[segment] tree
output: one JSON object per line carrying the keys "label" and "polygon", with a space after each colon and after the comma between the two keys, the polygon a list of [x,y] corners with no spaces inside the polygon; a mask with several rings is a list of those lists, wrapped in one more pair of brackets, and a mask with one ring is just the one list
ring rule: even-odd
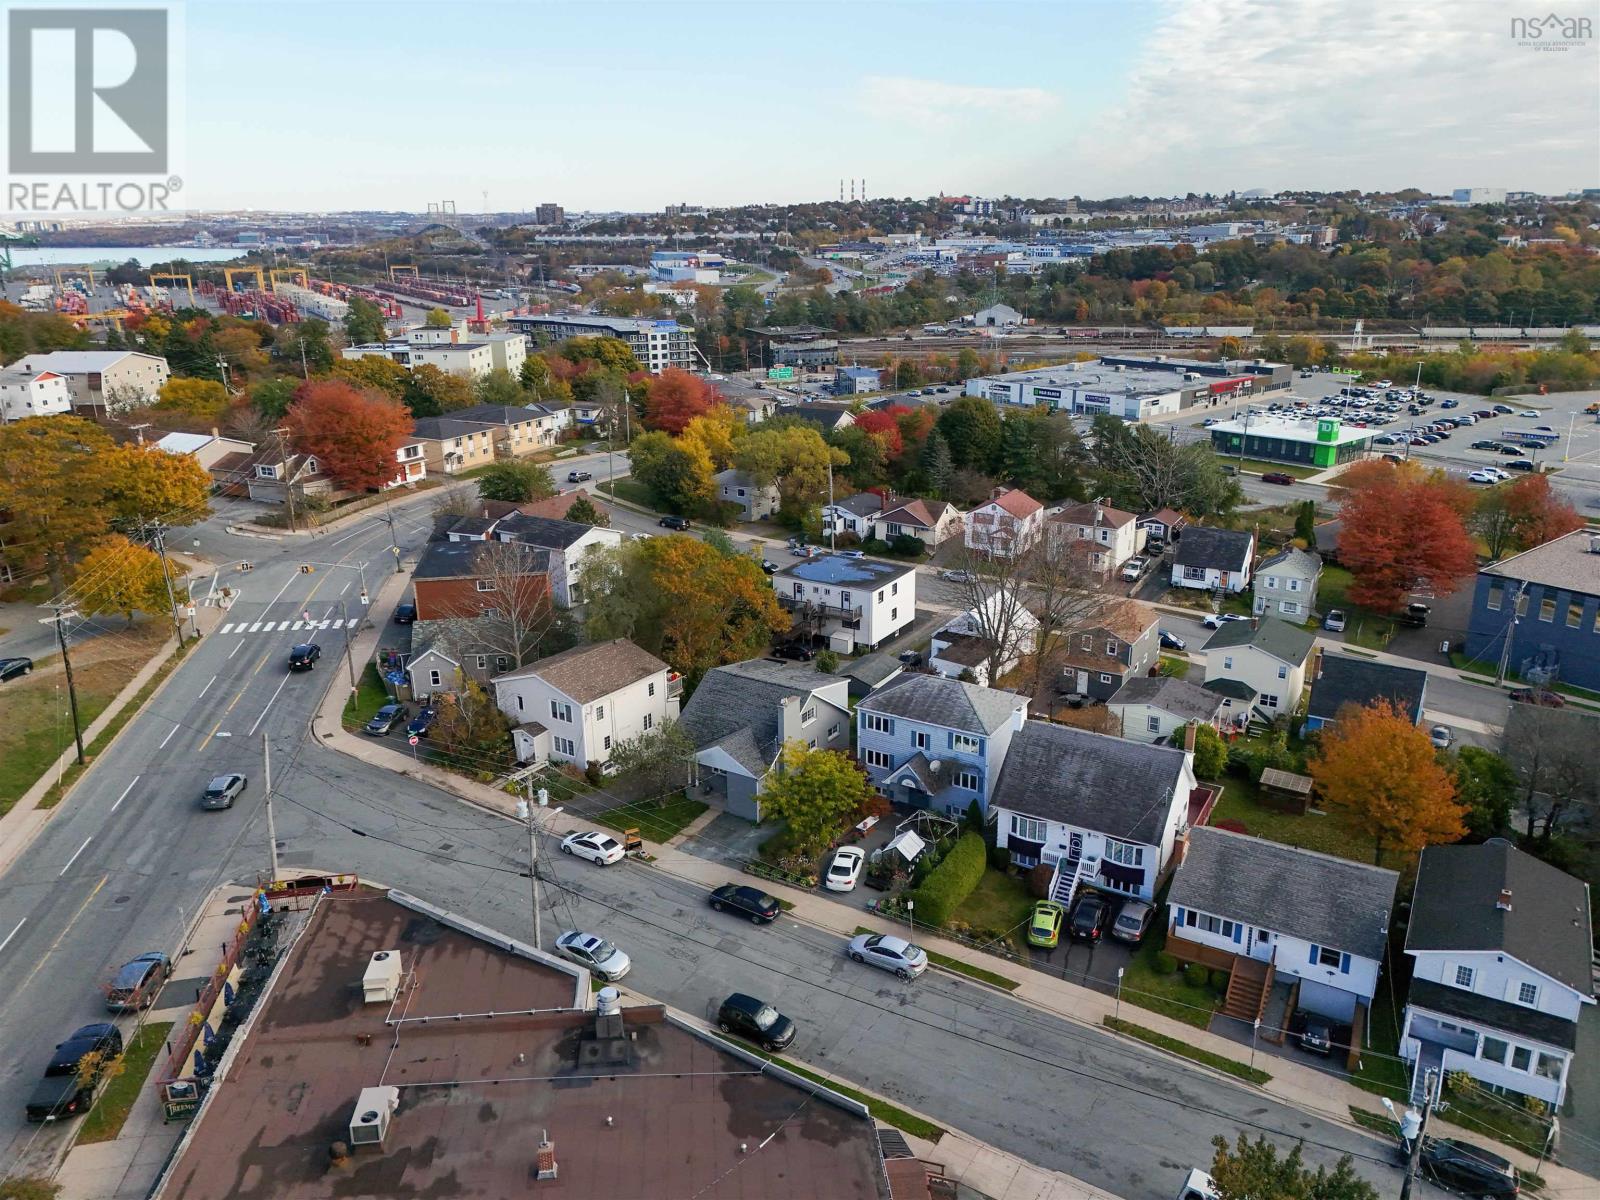
{"label": "tree", "polygon": [[954,461],[948,442],[938,428],[934,428],[927,436],[920,457],[920,465],[930,490],[938,497],[946,497],[955,468]]}
{"label": "tree", "polygon": [[1205,443],[1176,444],[1151,426],[1130,424],[1103,414],[1095,417],[1092,424],[1093,459],[1101,474],[1101,489],[1127,508],[1138,513],[1168,507],[1196,515],[1222,515],[1231,511],[1243,497],[1235,483],[1222,473],[1222,465],[1214,451]]}
{"label": "tree", "polygon": [[872,794],[863,771],[846,756],[836,751],[811,749],[796,740],[785,744],[780,759],[780,770],[769,774],[762,792],[763,813],[785,821],[793,844],[803,855],[818,856]]}
{"label": "tree", "polygon": [[1518,704],[1511,707],[1502,742],[1503,755],[1514,773],[1526,819],[1527,838],[1547,845],[1557,832],[1563,816],[1574,806],[1593,806],[1600,798],[1600,778],[1594,770],[1593,749],[1600,737],[1600,720],[1579,711]]}
{"label": "tree", "polygon": [[1412,723],[1410,717],[1391,701],[1381,700],[1366,706],[1345,706],[1330,729],[1322,732],[1320,745],[1308,764],[1324,806],[1355,834],[1372,840],[1375,862],[1380,863],[1385,851],[1409,857],[1428,844],[1458,840],[1466,831],[1453,775],[1439,762],[1427,734]]}
{"label": "tree", "polygon": [[446,606],[447,631],[452,644],[459,652],[485,654],[496,660],[505,659],[509,669],[518,669],[540,657],[540,648],[556,617],[550,597],[550,576],[547,552],[519,542],[487,541],[471,556],[476,586],[466,599]]}
{"label": "tree", "polygon": [[403,401],[415,417],[436,416],[462,408],[470,407],[476,402],[470,382],[464,377],[448,373],[430,364],[422,364],[410,370]]}
{"label": "tree", "polygon": [[1355,1174],[1350,1155],[1342,1155],[1331,1172],[1320,1166],[1314,1171],[1304,1166],[1301,1146],[1296,1144],[1287,1156],[1281,1157],[1275,1145],[1261,1135],[1253,1142],[1241,1132],[1233,1148],[1221,1135],[1212,1139],[1215,1151],[1209,1174],[1221,1200],[1379,1200],[1377,1189]]}
{"label": "tree", "polygon": [[524,460],[510,459],[497,461],[486,467],[477,477],[478,493],[481,500],[522,503],[554,496],[558,489],[547,465]]}
{"label": "tree", "polygon": [[1226,766],[1228,753],[1227,745],[1212,724],[1196,721],[1191,727],[1195,732],[1194,769],[1196,776],[1202,779],[1219,779]]}
{"label": "tree", "polygon": [[965,579],[955,585],[957,605],[964,610],[965,626],[985,648],[984,666],[989,687],[998,687],[1000,675],[1006,664],[1017,660],[1036,649],[1037,621],[1029,607],[1031,587],[1027,569],[1031,553],[997,556],[992,563],[979,551],[962,547],[960,559]]}
{"label": "tree", "polygon": [[441,696],[437,702],[437,718],[429,738],[434,753],[447,762],[475,771],[483,771],[486,761],[510,765],[509,733],[511,722],[499,709],[490,693],[472,679],[462,679],[454,690]]}
{"label": "tree", "polygon": [[249,393],[250,401],[265,420],[275,423],[284,417],[293,399],[298,382],[285,376],[261,381],[252,386]]}
{"label": "tree", "polygon": [[593,363],[600,367],[616,371],[625,377],[644,370],[625,341],[612,337],[576,337],[564,341],[553,349],[556,354],[572,363]]}
{"label": "tree", "polygon": [[1294,534],[1296,538],[1303,542],[1311,549],[1315,549],[1315,533],[1316,511],[1315,500],[1306,500],[1301,502],[1296,511]]}
{"label": "tree", "polygon": [[705,415],[725,401],[722,396],[706,379],[675,368],[669,368],[650,381],[646,398],[646,423],[649,428],[675,435],[680,434],[693,418]]}
{"label": "tree", "polygon": [[[275,344],[277,352],[288,361],[291,367],[299,367],[309,374],[322,374],[331,370],[335,358],[327,322],[317,318],[308,318],[301,321],[279,327]],[[209,372],[185,370],[184,374],[206,374],[215,378],[216,370],[213,358]],[[178,364],[173,362],[173,371],[178,372]]]}
{"label": "tree", "polygon": [[1394,469],[1392,464],[1378,463],[1384,469],[1373,473],[1357,467],[1340,480],[1340,560],[1354,576],[1348,595],[1352,602],[1380,612],[1394,612],[1418,589],[1429,589],[1441,595],[1450,593],[1476,570],[1476,553],[1463,519],[1473,500],[1461,485],[1416,471]]}
{"label": "tree", "polygon": [[171,454],[152,445],[123,444],[105,452],[101,466],[109,477],[107,494],[111,507],[110,517],[130,522],[149,520],[181,525],[192,524],[208,515],[212,478],[193,456]]}
{"label": "tree", "polygon": [[229,395],[222,383],[212,380],[172,377],[162,386],[158,400],[152,407],[154,411],[176,415],[188,422],[208,425],[216,423],[229,403]]}
{"label": "tree", "polygon": [[[73,595],[80,609],[89,614],[115,613],[123,615],[131,628],[134,613],[160,614],[169,612],[171,607],[161,560],[155,552],[120,535],[111,535],[100,542],[78,565]],[[180,604],[187,600],[186,592],[175,578],[174,594]],[[174,575],[179,577],[187,569],[173,561]]]}
{"label": "tree", "polygon": [[411,373],[401,364],[381,355],[370,354],[351,359],[342,358],[334,364],[330,375],[349,382],[356,387],[379,391],[397,400],[405,401],[411,384]]}
{"label": "tree", "polygon": [[1464,820],[1470,837],[1479,841],[1508,834],[1511,830],[1511,814],[1517,798],[1517,775],[1507,760],[1487,749],[1468,745],[1460,748],[1454,758],[1454,770],[1458,796],[1466,809]]}
{"label": "tree", "polygon": [[387,334],[386,323],[382,311],[376,303],[360,295],[353,295],[349,300],[344,325],[349,343],[355,345],[382,342]]}
{"label": "tree", "polygon": [[411,414],[399,403],[381,393],[360,390],[341,380],[317,380],[301,384],[286,419],[295,451],[315,455],[326,471],[342,487],[357,491],[374,491],[392,482],[398,474],[397,452],[410,436],[413,425]]}
{"label": "tree", "polygon": [[525,405],[528,399],[519,381],[503,368],[496,368],[473,382],[472,388],[477,404],[517,407]]}
{"label": "tree", "polygon": [[759,428],[740,439],[735,448],[733,462],[738,469],[749,474],[759,488],[775,484],[780,497],[782,513],[796,520],[827,496],[830,466],[845,466],[848,461],[842,452],[828,445],[818,430],[808,425],[791,424],[770,428]]}
{"label": "tree", "polygon": [[70,560],[108,530],[111,481],[106,464],[112,445],[109,435],[92,421],[61,415],[26,419],[0,426],[0,521],[0,552],[16,567],[42,558],[50,575],[53,590],[60,590]]}
{"label": "tree", "polygon": [[631,474],[648,488],[655,503],[676,513],[694,513],[702,511],[714,502],[715,492],[711,460],[701,443],[673,439],[663,432],[653,431],[637,437],[630,447]]}
{"label": "tree", "polygon": [[439,307],[433,307],[426,315],[424,323],[425,327],[437,329],[448,329],[454,325],[454,318],[446,309]]}
{"label": "tree", "polygon": [[597,508],[587,495],[579,495],[568,508],[564,519],[572,523],[604,528],[609,527],[610,523],[609,515]]}
{"label": "tree", "polygon": [[1075,539],[1055,537],[1047,533],[1025,557],[1024,568],[1030,608],[1038,622],[1033,667],[1032,693],[1039,694],[1044,688],[1046,674],[1058,670],[1064,640],[1079,631],[1121,623],[1128,610],[1137,607],[1130,602],[1114,599],[1101,590],[1100,580],[1093,569],[1087,545]]}
{"label": "tree", "polygon": [[638,784],[647,797],[660,797],[663,805],[669,795],[684,788],[696,748],[693,740],[679,722],[669,718],[659,726],[645,731],[635,737],[620,740],[613,745],[610,761],[620,775]]}
{"label": "tree", "polygon": [[951,403],[937,418],[937,428],[947,444],[955,467],[966,468],[983,473],[990,473],[998,462],[1002,427],[1000,415],[991,401],[981,397],[962,395]]}
{"label": "tree", "polygon": [[1573,506],[1553,491],[1548,476],[1541,474],[1531,474],[1518,479],[1507,488],[1506,504],[1512,523],[1514,545],[1519,549],[1530,549],[1582,527],[1585,523]]}

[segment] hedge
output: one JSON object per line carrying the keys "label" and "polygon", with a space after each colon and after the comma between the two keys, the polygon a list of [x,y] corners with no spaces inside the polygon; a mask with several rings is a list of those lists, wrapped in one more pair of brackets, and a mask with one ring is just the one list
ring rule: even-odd
{"label": "hedge", "polygon": [[908,897],[915,902],[915,915],[921,923],[941,926],[947,923],[957,907],[971,894],[981,880],[987,867],[987,850],[983,837],[972,831],[963,834],[942,861]]}

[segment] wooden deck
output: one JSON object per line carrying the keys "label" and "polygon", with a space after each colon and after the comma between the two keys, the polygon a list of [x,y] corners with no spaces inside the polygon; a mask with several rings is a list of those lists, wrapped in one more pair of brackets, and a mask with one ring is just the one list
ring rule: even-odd
{"label": "wooden deck", "polygon": [[1186,939],[1176,934],[1169,934],[1166,944],[1165,950],[1181,961],[1187,963],[1198,963],[1207,967],[1232,972],[1237,955],[1211,946]]}

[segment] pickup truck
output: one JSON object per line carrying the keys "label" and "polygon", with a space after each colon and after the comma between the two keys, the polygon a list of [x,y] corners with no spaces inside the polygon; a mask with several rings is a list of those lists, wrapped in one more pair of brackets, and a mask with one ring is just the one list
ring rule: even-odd
{"label": "pickup truck", "polygon": [[1124,565],[1120,573],[1123,580],[1128,581],[1135,581],[1141,578],[1145,571],[1147,563],[1143,557],[1136,557],[1128,560]]}
{"label": "pickup truck", "polygon": [[[42,1078],[32,1091],[26,1106],[26,1119],[33,1124],[84,1114],[92,1101],[107,1064],[122,1053],[123,1043],[120,1031],[111,1023],[96,1023],[80,1027],[65,1041],[56,1046]],[[79,1072],[82,1060],[91,1053],[100,1055],[98,1066],[85,1076]]]}

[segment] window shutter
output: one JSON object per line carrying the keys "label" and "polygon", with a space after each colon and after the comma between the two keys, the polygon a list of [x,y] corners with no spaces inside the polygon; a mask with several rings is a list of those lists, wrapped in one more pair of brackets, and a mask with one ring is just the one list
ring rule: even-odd
{"label": "window shutter", "polygon": [[1237,944],[1242,943],[1242,934],[1243,926],[1235,921],[1233,928],[1233,935],[1232,940]]}
{"label": "window shutter", "polygon": [[1341,973],[1346,974],[1350,973],[1351,959],[1351,955],[1347,952],[1342,952],[1341,956],[1339,969]]}
{"label": "window shutter", "polygon": [[947,749],[953,749],[954,739],[954,732],[947,732]]}
{"label": "window shutter", "polygon": [[1185,910],[1181,907],[1175,907],[1174,924],[1179,927],[1185,923]]}
{"label": "window shutter", "polygon": [[1320,947],[1313,945],[1310,948],[1310,964],[1314,966],[1318,964]]}

